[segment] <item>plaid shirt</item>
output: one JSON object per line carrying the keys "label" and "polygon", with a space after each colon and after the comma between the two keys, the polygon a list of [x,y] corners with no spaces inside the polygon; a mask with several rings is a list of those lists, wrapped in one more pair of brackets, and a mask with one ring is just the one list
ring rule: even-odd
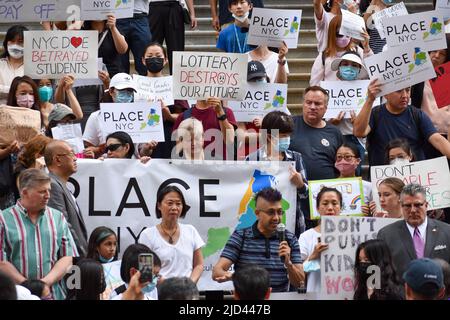
{"label": "plaid shirt", "polygon": [[[60,211],[47,207],[41,212],[35,225],[28,216],[27,211],[21,204],[19,199],[16,204],[0,213],[0,261],[10,261],[20,273],[28,279],[41,279],[49,273],[59,259],[65,256],[78,256],[77,249],[64,216]],[[52,288],[53,298],[58,299],[65,299],[65,291],[61,282],[53,284]]]}

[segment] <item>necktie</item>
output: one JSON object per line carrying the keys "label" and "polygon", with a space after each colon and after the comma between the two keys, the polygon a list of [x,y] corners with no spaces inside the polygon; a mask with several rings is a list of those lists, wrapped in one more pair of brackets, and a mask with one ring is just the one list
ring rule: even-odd
{"label": "necktie", "polygon": [[424,254],[424,249],[425,245],[423,240],[420,235],[419,229],[417,228],[415,228],[413,237],[413,241],[417,257],[417,259],[423,258]]}

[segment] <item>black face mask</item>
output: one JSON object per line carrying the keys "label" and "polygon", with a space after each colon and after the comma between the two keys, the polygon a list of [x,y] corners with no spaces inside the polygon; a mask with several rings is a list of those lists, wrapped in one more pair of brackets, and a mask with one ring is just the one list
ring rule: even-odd
{"label": "black face mask", "polygon": [[373,264],[369,262],[360,262],[358,267],[357,269],[359,273],[362,278],[367,279],[370,275],[371,274],[367,274],[367,268]]}
{"label": "black face mask", "polygon": [[152,73],[157,73],[161,71],[164,67],[164,60],[163,58],[155,57],[145,58],[145,63],[148,70],[149,71]]}

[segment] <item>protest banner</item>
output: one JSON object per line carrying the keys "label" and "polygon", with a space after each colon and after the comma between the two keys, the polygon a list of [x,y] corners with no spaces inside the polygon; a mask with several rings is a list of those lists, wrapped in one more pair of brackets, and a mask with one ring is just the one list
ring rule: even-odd
{"label": "protest banner", "polygon": [[369,28],[374,27],[376,28],[379,34],[381,39],[385,39],[386,37],[384,30],[384,19],[391,17],[397,17],[401,16],[408,15],[408,12],[404,3],[400,2],[392,6],[380,11],[373,13],[369,19],[367,24]]}
{"label": "protest banner", "polygon": [[429,51],[443,49],[447,48],[443,16],[435,11],[428,11],[404,16],[387,18],[383,20],[388,48],[398,48],[410,43],[417,47],[419,47],[424,51]]}
{"label": "protest banner", "polygon": [[353,178],[345,178],[309,181],[308,182],[310,213],[311,219],[320,219],[320,215],[316,207],[316,200],[318,194],[323,187],[335,188],[341,192],[343,200],[341,211],[341,215],[362,215],[361,205],[364,204],[364,197],[363,186],[361,177],[355,177]]}
{"label": "protest banner", "polygon": [[342,21],[341,26],[339,30],[339,34],[351,37],[355,39],[364,40],[363,34],[366,28],[364,18],[347,10],[341,10],[342,14]]}
{"label": "protest banner", "polygon": [[152,140],[163,142],[165,141],[164,133],[163,120],[161,108],[161,104],[158,102],[154,103],[140,102],[138,103],[101,103],[100,108],[101,112],[100,119],[104,136],[117,131],[123,131],[128,133],[131,137],[134,143],[147,143]]}
{"label": "protest banner", "polygon": [[382,85],[380,93],[376,97],[385,95],[394,91],[409,87],[413,85],[437,77],[427,51],[413,45],[413,44],[409,44],[368,57],[364,61],[368,73],[371,80],[377,78]]}
{"label": "protest banner", "polygon": [[356,115],[361,110],[366,100],[367,88],[370,82],[369,80],[358,80],[356,81],[321,81],[320,86],[326,90],[329,94],[328,106],[324,118],[337,118],[341,111],[345,112],[344,118],[350,119],[351,115],[350,111],[355,111]]}
{"label": "protest banner", "polygon": [[39,111],[21,107],[12,107],[4,105],[0,105],[0,145],[8,145],[16,140],[21,144],[25,144],[40,132],[41,128],[41,116]]}
{"label": "protest banner", "polygon": [[56,139],[65,141],[71,146],[75,153],[82,153],[84,149],[81,126],[79,122],[74,124],[61,124],[51,129],[53,139]]}
{"label": "protest banner", "polygon": [[321,231],[323,242],[329,245],[328,249],[322,252],[320,261],[321,283],[321,291],[320,298],[330,300],[352,300],[355,288],[354,269],[356,250],[359,244],[372,239],[376,239],[378,232],[384,227],[394,222],[398,221],[398,219],[384,218],[362,217],[328,216],[323,216],[321,223]]}
{"label": "protest banner", "polygon": [[265,84],[261,83],[248,83],[244,100],[239,102],[233,101],[228,102],[228,107],[232,109],[235,116],[236,121],[245,122],[252,122],[257,117],[263,118],[266,114],[272,111],[282,111],[289,114],[287,107],[287,91],[288,87],[287,84],[273,84],[269,83]]}
{"label": "protest banner", "polygon": [[285,42],[288,48],[297,48],[301,22],[302,10],[286,10],[259,8],[254,8],[252,12],[252,16],[250,20],[249,30],[247,43],[250,45],[266,45],[270,47],[274,47],[279,48],[283,41]]}
{"label": "protest banner", "polygon": [[447,22],[450,18],[450,1],[446,0],[438,0],[436,1],[435,10],[444,16],[444,20],[446,23],[447,25]]}
{"label": "protest banner", "polygon": [[134,7],[134,0],[81,0],[81,20],[88,21],[103,20],[107,20],[109,15],[114,15],[116,19],[127,18],[133,17]]}
{"label": "protest banner", "polygon": [[213,97],[223,100],[231,100],[240,101],[244,99],[245,89],[245,85],[247,81],[247,70],[248,58],[246,54],[224,53],[214,53],[210,52],[204,53],[183,51],[185,52],[173,52],[173,94],[175,99],[189,100],[190,99],[205,99]]}
{"label": "protest banner", "polygon": [[450,175],[448,163],[446,157],[440,157],[435,159],[413,162],[402,165],[371,166],[371,180],[373,188],[373,197],[378,209],[381,209],[377,190],[381,181],[389,177],[395,177],[401,179],[405,184],[416,183],[425,187],[427,191],[426,199],[428,203],[428,210],[450,207]]}
{"label": "protest banner", "polygon": [[149,77],[137,75],[133,75],[133,78],[137,86],[137,92],[134,96],[135,102],[145,101],[148,102],[156,102],[161,100],[167,106],[174,105],[173,92],[173,76],[159,77]]}
{"label": "protest banner", "polygon": [[450,105],[450,91],[448,87],[450,82],[450,62],[446,63],[436,67],[435,70],[437,77],[430,80],[430,83],[436,103],[439,108],[445,107]]}
{"label": "protest banner", "polygon": [[58,79],[68,74],[72,74],[75,78],[84,79],[93,79],[98,78],[98,31],[81,31],[71,30],[69,31],[24,31],[24,73],[34,79],[40,79],[45,78],[54,79]]}
{"label": "protest banner", "polygon": [[80,0],[0,0],[0,23],[14,23],[29,22],[52,21],[67,21],[80,20],[79,16]]}
{"label": "protest banner", "polygon": [[282,204],[285,214],[282,219],[288,230],[295,230],[296,188],[290,181],[288,167],[293,164],[281,161],[277,167],[270,163],[258,162],[232,161],[226,162],[202,161],[195,163],[188,161],[175,161],[160,159],[153,159],[144,165],[137,160],[117,159],[93,160],[79,159],[77,172],[71,178],[68,185],[69,189],[76,190],[74,194],[80,207],[89,235],[97,226],[106,226],[115,231],[118,236],[118,248],[120,256],[129,245],[135,243],[143,229],[159,224],[154,212],[158,190],[168,185],[176,185],[181,189],[190,208],[182,222],[193,225],[206,243],[202,250],[204,260],[204,271],[198,284],[199,290],[227,290],[232,288],[231,282],[220,284],[212,280],[212,267],[216,264],[225,245],[234,230],[250,227],[256,222],[254,194],[266,187],[276,187],[283,195]]}

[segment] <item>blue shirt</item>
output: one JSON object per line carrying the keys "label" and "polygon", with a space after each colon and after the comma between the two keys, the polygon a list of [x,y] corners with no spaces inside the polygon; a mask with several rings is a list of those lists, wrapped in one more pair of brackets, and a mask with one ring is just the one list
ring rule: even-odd
{"label": "blue shirt", "polygon": [[247,45],[248,32],[243,33],[240,27],[236,26],[235,24],[231,24],[220,32],[216,47],[219,49],[229,53],[245,53],[251,51],[251,48]]}

